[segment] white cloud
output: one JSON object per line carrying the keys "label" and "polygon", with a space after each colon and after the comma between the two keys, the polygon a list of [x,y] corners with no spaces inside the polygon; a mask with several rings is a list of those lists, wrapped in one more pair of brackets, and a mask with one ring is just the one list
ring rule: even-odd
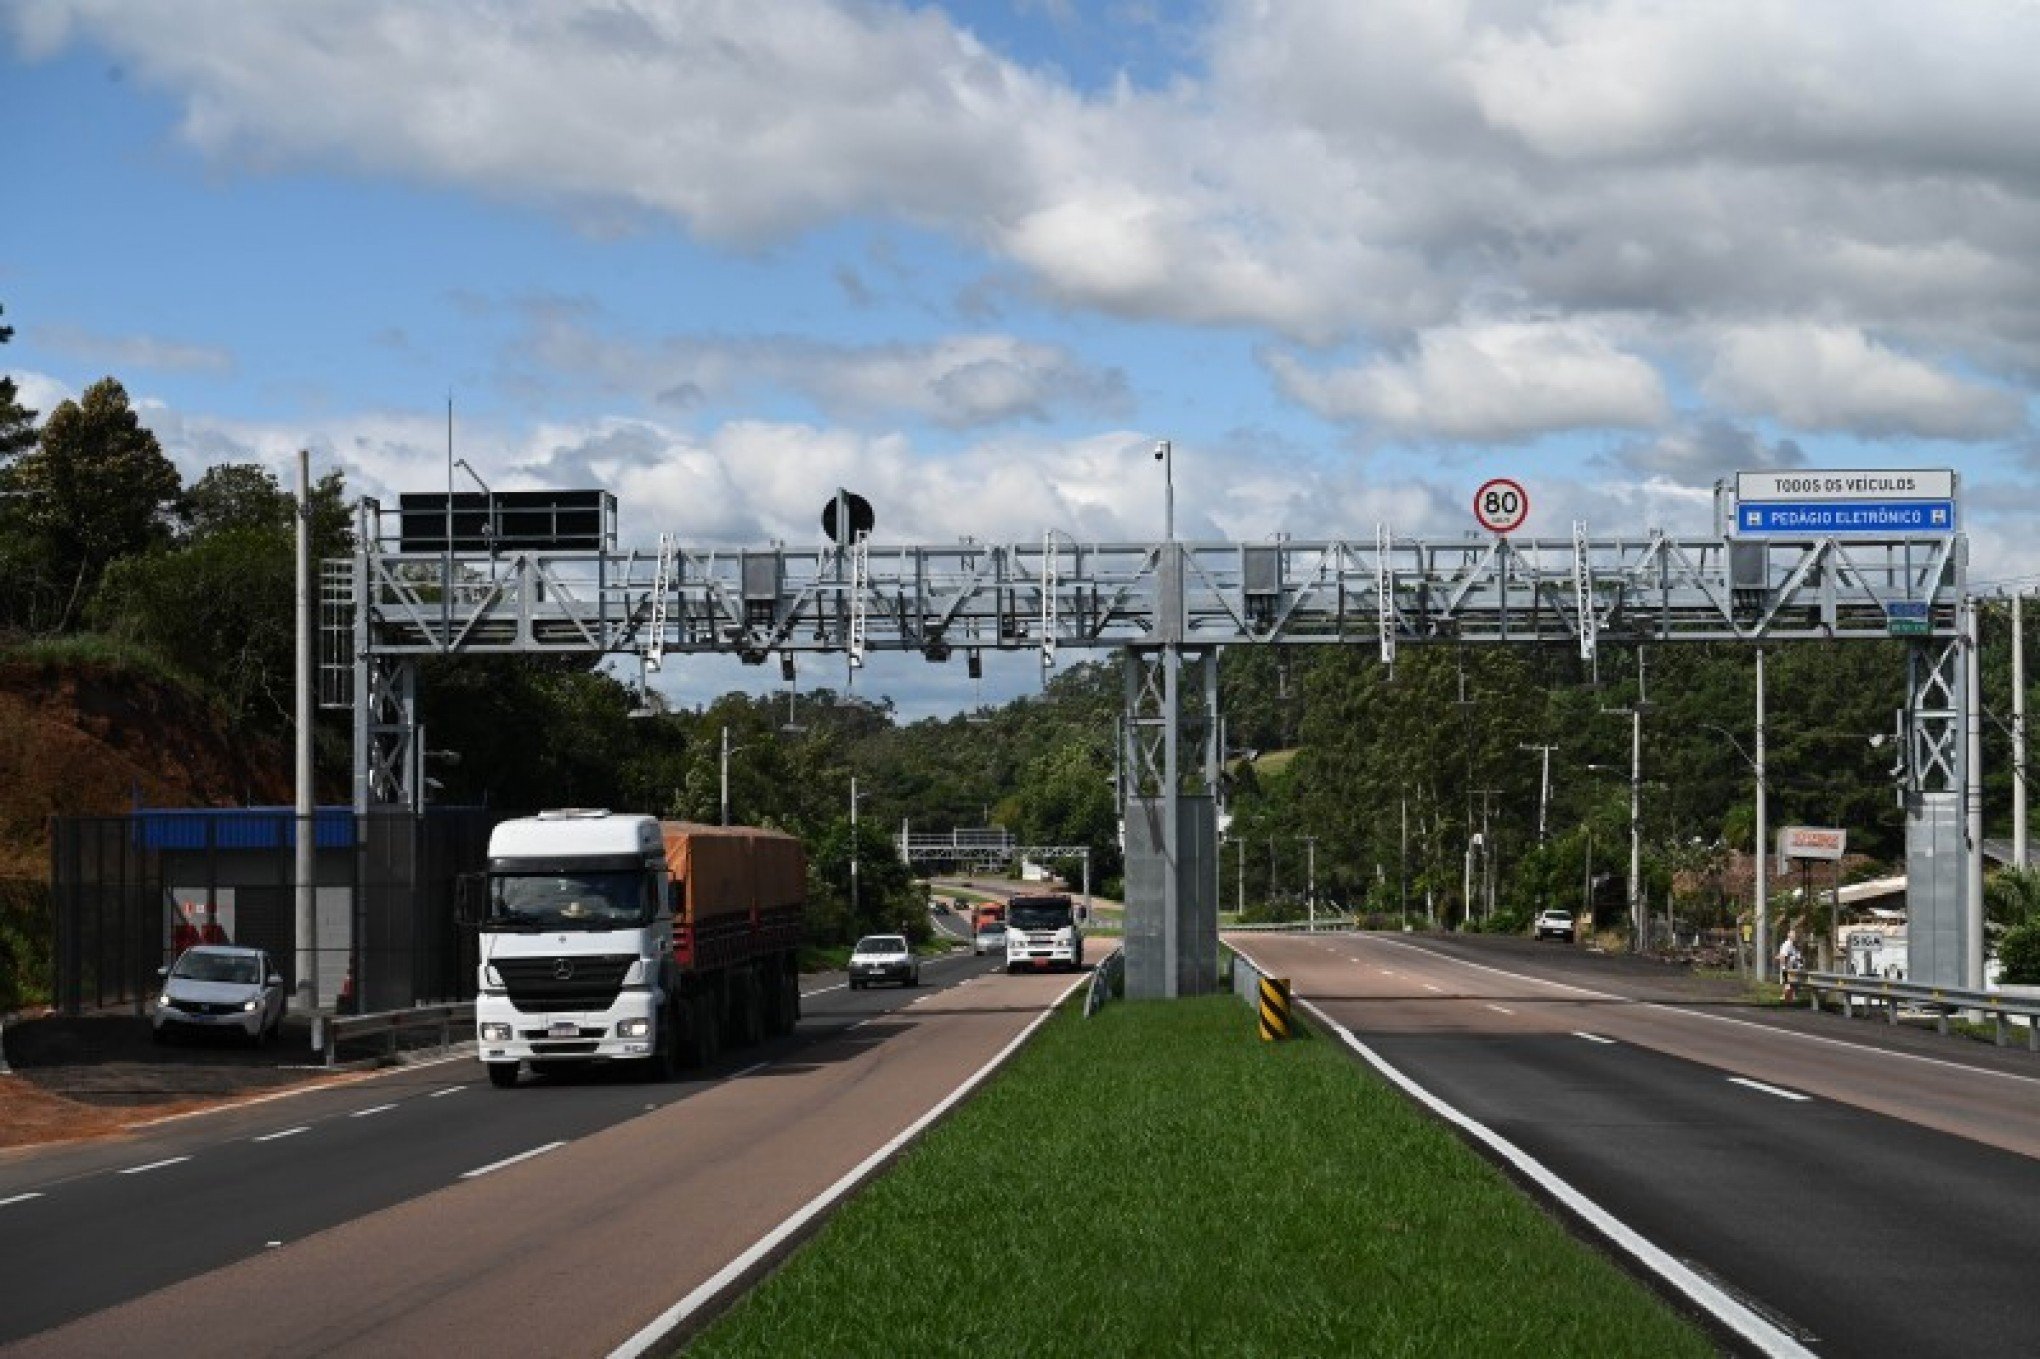
{"label": "white cloud", "polygon": [[101,335],[70,325],[55,324],[38,327],[35,339],[57,352],[113,371],[139,368],[182,373],[229,374],[235,369],[233,354],[224,348],[138,334],[117,336]]}
{"label": "white cloud", "polygon": [[541,323],[520,351],[542,362],[550,372],[593,376],[608,386],[669,407],[690,407],[709,400],[726,401],[777,388],[798,392],[829,414],[844,416],[917,416],[956,429],[1074,414],[1124,416],[1128,404],[1123,374],[1092,368],[1064,347],[993,334],[957,335],[926,343],[853,346],[823,343],[794,336],[746,337],[676,337],[646,345],[610,338],[575,322]]}
{"label": "white cloud", "polygon": [[1917,437],[1975,440],[2002,437],[2025,426],[2024,402],[2012,393],[1955,376],[1843,326],[1781,325],[1732,329],[1719,338],[1719,352],[1706,382],[1707,395],[1741,411],[1767,416],[1798,429],[1848,432],[1874,437]]}
{"label": "white cloud", "polygon": [[1802,446],[1789,438],[1771,444],[1755,432],[1723,420],[1706,419],[1667,430],[1656,437],[1625,444],[1599,461],[1629,474],[1693,488],[1711,488],[1717,481],[1736,472],[1808,466],[1809,459]]}
{"label": "white cloud", "polygon": [[[1673,354],[1699,330],[1761,335],[1807,326],[1879,337],[1875,381],[1797,403],[1810,427],[1975,434],[2008,427],[1988,381],[2040,374],[2040,176],[2030,146],[2040,115],[2040,6],[2013,0],[1933,6],[1910,0],[1553,0],[1444,4],[1428,0],[1220,0],[1210,8],[1202,65],[1157,88],[1108,81],[1094,92],[998,51],[939,8],[842,0],[660,0],[597,10],[521,0],[315,0],[251,7],[233,0],[32,0],[0,17],[30,57],[93,42],[180,110],[182,137],[227,169],[330,168],[549,206],[599,230],[659,217],[738,250],[848,220],[906,221],[978,248],[1054,303],[1141,319],[1254,329],[1312,343],[1427,337],[1404,361],[1320,377],[1289,364],[1291,391],[1420,438],[1513,438],[1563,425],[1651,424],[1661,385],[1693,385],[1707,370],[1646,375],[1639,356]],[[1011,354],[931,387],[925,354],[891,364],[835,362],[827,412],[890,401],[959,427],[1025,416],[1063,379]],[[1551,373],[1524,370],[1469,338],[1623,316],[1623,351],[1564,350]],[[1711,379],[1753,409],[1787,409],[1791,396],[1731,357]],[[1906,354],[1946,356],[1940,377]],[[1484,365],[1494,392],[1465,390]]]}
{"label": "white cloud", "polygon": [[1514,441],[1575,427],[1646,427],[1663,422],[1667,412],[1666,394],[1654,369],[1590,325],[1550,322],[1514,322],[1442,329],[1420,335],[1412,352],[1372,359],[1343,370],[1320,374],[1288,355],[1270,355],[1268,362],[1284,391],[1326,419],[1374,424],[1398,433],[1474,441]]}

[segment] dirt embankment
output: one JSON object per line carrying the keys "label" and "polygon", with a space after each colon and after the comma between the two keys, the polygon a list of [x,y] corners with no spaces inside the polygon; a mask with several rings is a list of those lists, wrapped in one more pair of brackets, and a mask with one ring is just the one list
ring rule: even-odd
{"label": "dirt embankment", "polygon": [[138,672],[105,666],[31,662],[0,657],[0,877],[45,877],[49,871],[48,820],[55,815],[120,814],[136,806],[181,807],[288,804],[292,796],[292,762],[288,745],[274,740],[251,741],[210,704],[184,689]]}

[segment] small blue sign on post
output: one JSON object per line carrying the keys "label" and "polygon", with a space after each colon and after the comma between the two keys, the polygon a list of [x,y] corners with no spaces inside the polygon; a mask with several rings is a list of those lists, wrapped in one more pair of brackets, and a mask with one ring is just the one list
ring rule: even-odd
{"label": "small blue sign on post", "polygon": [[1741,533],[1753,533],[1831,536],[1850,534],[1874,535],[1947,534],[1955,531],[1955,507],[1952,499],[1884,502],[1777,502],[1739,503],[1736,508],[1736,528]]}
{"label": "small blue sign on post", "polygon": [[1885,603],[1888,636],[1925,636],[1931,634],[1931,610],[1929,600],[1893,600]]}

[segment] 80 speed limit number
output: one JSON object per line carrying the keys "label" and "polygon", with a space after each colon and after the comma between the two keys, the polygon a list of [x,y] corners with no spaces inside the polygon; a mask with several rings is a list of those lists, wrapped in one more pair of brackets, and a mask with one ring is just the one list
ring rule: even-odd
{"label": "80 speed limit number", "polygon": [[1474,513],[1481,527],[1492,533],[1507,534],[1522,526],[1528,516],[1530,505],[1529,496],[1520,484],[1509,478],[1496,478],[1483,483],[1474,494]]}

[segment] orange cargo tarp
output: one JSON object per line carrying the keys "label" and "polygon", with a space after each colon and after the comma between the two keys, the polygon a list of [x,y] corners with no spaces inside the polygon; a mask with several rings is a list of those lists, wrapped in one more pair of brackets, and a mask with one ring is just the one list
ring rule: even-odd
{"label": "orange cargo tarp", "polygon": [[661,828],[669,872],[685,884],[684,918],[694,924],[772,907],[800,905],[805,895],[805,862],[800,840],[782,832],[746,827],[724,827],[693,823],[661,822]]}

